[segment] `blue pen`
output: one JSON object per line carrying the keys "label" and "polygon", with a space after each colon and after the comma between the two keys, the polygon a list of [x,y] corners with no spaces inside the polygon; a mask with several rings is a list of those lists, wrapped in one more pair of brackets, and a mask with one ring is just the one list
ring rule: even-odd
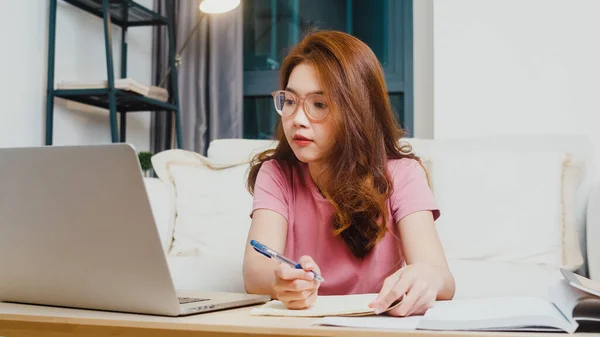
{"label": "blue pen", "polygon": [[[302,269],[301,265],[272,250],[263,244],[255,240],[251,240],[250,243],[251,245],[256,251],[269,258],[274,258],[279,260],[297,269]],[[325,281],[321,276],[314,271],[310,271],[314,274],[315,279],[321,282]]]}

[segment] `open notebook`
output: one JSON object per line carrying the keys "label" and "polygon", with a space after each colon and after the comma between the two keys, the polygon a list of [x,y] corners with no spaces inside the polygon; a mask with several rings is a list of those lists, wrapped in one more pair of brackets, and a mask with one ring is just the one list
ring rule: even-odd
{"label": "open notebook", "polygon": [[376,316],[368,305],[377,294],[338,296],[320,296],[313,307],[305,310],[288,310],[278,301],[273,301],[253,310],[251,314],[258,315],[309,317],[324,317],[314,322],[315,325],[340,326],[362,328],[378,328],[412,330],[478,330],[517,331],[562,331],[570,333],[574,332],[582,321],[591,321],[600,322],[600,284],[567,271],[563,270],[564,279],[560,280],[550,289],[549,300],[535,297],[503,297],[440,301],[424,315],[402,318],[384,316]]}
{"label": "open notebook", "polygon": [[272,316],[318,317],[331,316],[355,316],[374,315],[374,310],[367,305],[378,296],[375,294],[361,294],[359,295],[320,296],[319,296],[313,306],[307,309],[299,310],[290,310],[285,307],[282,302],[275,300],[271,301],[260,307],[255,308],[251,311],[251,315]]}
{"label": "open notebook", "polygon": [[575,332],[581,322],[591,322],[600,323],[600,283],[585,278],[565,270],[561,270],[565,279],[559,280],[549,291],[549,300],[535,297],[503,297],[470,299],[446,301],[439,301],[423,316],[418,316],[402,318],[381,316],[375,316],[354,318],[338,317],[326,317],[315,322],[314,325],[323,325],[368,328],[378,328],[408,330],[473,330],[506,331],[563,331],[569,333]]}

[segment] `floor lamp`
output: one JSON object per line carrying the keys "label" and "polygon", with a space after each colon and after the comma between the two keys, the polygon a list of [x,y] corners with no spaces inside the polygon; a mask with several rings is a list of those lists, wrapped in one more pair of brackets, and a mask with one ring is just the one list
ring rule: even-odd
{"label": "floor lamp", "polygon": [[[196,24],[192,30],[191,30],[186,39],[180,48],[177,52],[175,58],[175,64],[177,68],[181,62],[181,56],[191,39],[199,29],[205,14],[216,14],[228,12],[238,7],[241,1],[242,0],[205,0],[200,3],[199,8],[201,14]],[[159,88],[163,86],[171,71],[170,67],[163,77],[159,85]]]}
{"label": "floor lamp", "polygon": [[[186,39],[175,55],[175,67],[178,67],[181,62],[182,57],[181,56],[186,47],[200,27],[205,14],[216,14],[228,12],[238,7],[241,1],[242,0],[205,0],[200,3],[199,8],[201,13],[196,24],[187,36]],[[159,84],[159,87],[163,87],[171,72],[171,67],[169,67]],[[173,133],[174,125],[171,125],[171,133]]]}

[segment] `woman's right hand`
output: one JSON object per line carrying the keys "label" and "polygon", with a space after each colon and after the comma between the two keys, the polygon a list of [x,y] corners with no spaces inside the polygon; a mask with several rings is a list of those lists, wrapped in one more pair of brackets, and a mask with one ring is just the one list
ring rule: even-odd
{"label": "woman's right hand", "polygon": [[289,309],[303,309],[311,307],[315,303],[320,282],[314,279],[314,274],[309,271],[314,271],[320,274],[320,269],[310,256],[302,256],[298,262],[304,269],[295,269],[286,264],[282,263],[275,269],[275,282],[273,286],[277,299],[283,303]]}

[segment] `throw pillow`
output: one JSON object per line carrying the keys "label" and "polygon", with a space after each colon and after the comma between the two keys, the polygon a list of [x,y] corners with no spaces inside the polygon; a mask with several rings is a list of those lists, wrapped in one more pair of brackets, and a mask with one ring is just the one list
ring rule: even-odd
{"label": "throw pillow", "polygon": [[176,213],[173,235],[173,243],[170,251],[170,255],[187,256],[197,256],[205,258],[224,257],[238,264],[242,263],[246,240],[251,220],[249,216],[252,204],[252,197],[246,189],[246,181],[249,165],[248,161],[220,163],[196,153],[182,150],[168,150],[153,156],[153,164],[157,175],[171,186],[175,193]]}

